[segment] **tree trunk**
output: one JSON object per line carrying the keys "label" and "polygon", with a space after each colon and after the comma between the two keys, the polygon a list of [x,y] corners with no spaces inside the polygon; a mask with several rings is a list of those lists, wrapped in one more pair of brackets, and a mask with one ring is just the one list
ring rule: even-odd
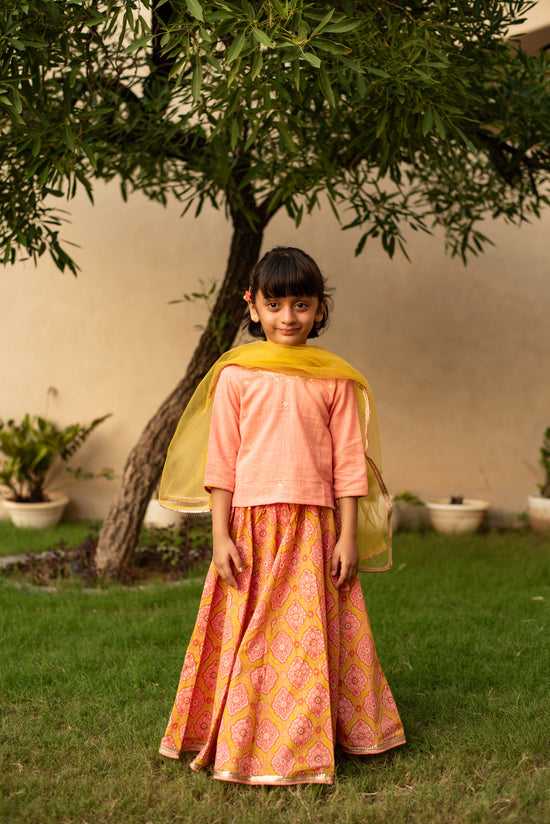
{"label": "tree trunk", "polygon": [[127,460],[121,486],[101,531],[94,561],[98,574],[111,579],[121,576],[131,558],[136,545],[146,508],[160,476],[168,447],[180,417],[195,388],[223,350],[230,347],[237,333],[245,308],[242,296],[248,285],[249,272],[258,259],[267,218],[262,214],[253,230],[241,212],[232,216],[234,229],[226,272],[207,326],[191,359],[185,376],[167,398],[147,425]]}

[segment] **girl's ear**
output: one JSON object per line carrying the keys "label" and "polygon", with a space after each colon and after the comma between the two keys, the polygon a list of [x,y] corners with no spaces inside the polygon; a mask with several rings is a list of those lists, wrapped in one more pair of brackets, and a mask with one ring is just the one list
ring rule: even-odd
{"label": "girl's ear", "polygon": [[260,319],[255,307],[253,303],[249,303],[249,308],[251,319],[252,321],[256,323],[260,322]]}
{"label": "girl's ear", "polygon": [[317,322],[321,322],[323,318],[326,305],[326,298],[324,298],[319,305],[318,310],[315,316],[315,321]]}

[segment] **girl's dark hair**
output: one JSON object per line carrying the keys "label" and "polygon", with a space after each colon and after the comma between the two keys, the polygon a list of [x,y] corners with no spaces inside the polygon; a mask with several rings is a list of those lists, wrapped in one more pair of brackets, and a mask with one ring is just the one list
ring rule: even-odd
{"label": "girl's dark hair", "polygon": [[[275,247],[264,255],[252,269],[249,286],[252,303],[254,303],[259,289],[266,298],[297,296],[317,297],[320,303],[326,300],[322,320],[314,323],[308,337],[311,338],[317,337],[320,331],[328,325],[329,317],[333,302],[325,284],[325,280],[315,261],[306,252],[294,247]],[[266,339],[260,323],[252,321],[249,316],[243,321],[243,326],[251,336]]]}

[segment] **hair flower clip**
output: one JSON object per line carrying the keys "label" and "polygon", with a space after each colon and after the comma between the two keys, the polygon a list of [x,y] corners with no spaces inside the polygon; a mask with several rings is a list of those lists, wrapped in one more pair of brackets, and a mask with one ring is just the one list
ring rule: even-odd
{"label": "hair flower clip", "polygon": [[252,302],[251,293],[250,287],[245,293],[244,292],[243,298],[247,303],[250,306]]}

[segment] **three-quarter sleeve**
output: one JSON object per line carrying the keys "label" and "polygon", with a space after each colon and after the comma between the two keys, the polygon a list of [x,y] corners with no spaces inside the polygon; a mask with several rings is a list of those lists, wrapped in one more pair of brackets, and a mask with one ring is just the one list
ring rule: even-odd
{"label": "three-quarter sleeve", "polygon": [[241,441],[239,422],[240,416],[240,394],[239,381],[233,376],[233,369],[230,367],[223,370],[220,375],[213,402],[204,485],[209,492],[212,488],[224,489],[233,492],[235,488],[236,463]]}
{"label": "three-quarter sleeve", "polygon": [[361,431],[359,421],[353,381],[345,379],[337,379],[329,425],[332,443],[333,486],[335,498],[348,497],[360,497],[366,495],[368,491],[367,473]]}

